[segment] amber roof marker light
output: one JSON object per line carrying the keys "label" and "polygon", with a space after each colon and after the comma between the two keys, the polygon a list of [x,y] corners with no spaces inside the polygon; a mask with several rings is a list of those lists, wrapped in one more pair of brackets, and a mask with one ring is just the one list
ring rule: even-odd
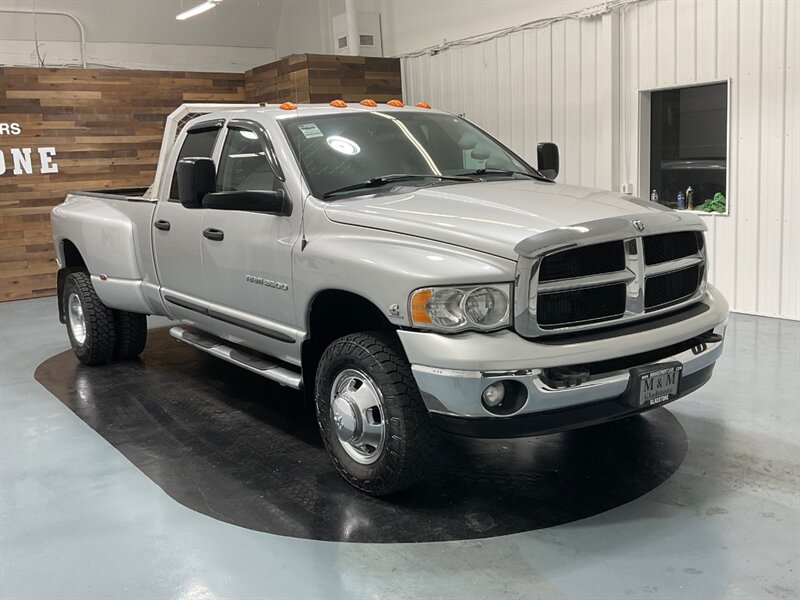
{"label": "amber roof marker light", "polygon": [[347,104],[344,100],[340,99],[335,99],[329,103],[331,107],[342,108],[346,108]]}
{"label": "amber roof marker light", "polygon": [[278,107],[282,110],[296,110],[298,106],[292,102],[288,101],[283,103]]}
{"label": "amber roof marker light", "polygon": [[415,106],[419,108],[430,109],[432,108],[430,104],[426,102],[422,101],[415,103]]}
{"label": "amber roof marker light", "polygon": [[365,98],[360,101],[360,104],[367,107],[377,107],[377,102],[374,100],[369,98]]}
{"label": "amber roof marker light", "polygon": [[404,107],[404,103],[400,100],[396,99],[391,99],[393,100],[389,100],[386,104],[390,106],[400,108]]}

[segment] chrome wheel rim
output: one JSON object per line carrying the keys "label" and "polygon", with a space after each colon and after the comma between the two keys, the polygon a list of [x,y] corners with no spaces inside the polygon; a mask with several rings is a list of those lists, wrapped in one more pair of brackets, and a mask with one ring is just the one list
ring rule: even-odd
{"label": "chrome wheel rim", "polygon": [[385,444],[386,432],[382,394],[370,377],[361,371],[354,369],[348,369],[341,372],[334,380],[331,392],[330,417],[337,439],[345,451],[352,459],[361,464],[371,464],[379,459]]}
{"label": "chrome wheel rim", "polygon": [[67,303],[68,324],[73,338],[79,345],[84,345],[86,338],[86,326],[82,304],[78,295],[74,292],[69,295]]}

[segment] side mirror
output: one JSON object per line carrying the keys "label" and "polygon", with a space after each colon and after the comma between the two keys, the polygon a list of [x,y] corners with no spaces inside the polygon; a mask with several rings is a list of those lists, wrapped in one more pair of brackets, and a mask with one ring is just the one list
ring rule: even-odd
{"label": "side mirror", "polygon": [[550,179],[555,179],[559,172],[559,151],[557,145],[551,142],[543,142],[538,144],[537,150],[538,170],[542,175]]}
{"label": "side mirror", "polygon": [[178,194],[181,204],[187,208],[202,208],[202,201],[205,195],[216,190],[216,172],[213,160],[209,158],[187,158],[180,159],[177,166]]}
{"label": "side mirror", "polygon": [[283,190],[255,190],[249,191],[244,190],[240,191],[230,191],[210,193],[205,196],[202,201],[203,208],[211,209],[244,211],[264,213],[285,216],[291,214],[291,206],[286,195]]}

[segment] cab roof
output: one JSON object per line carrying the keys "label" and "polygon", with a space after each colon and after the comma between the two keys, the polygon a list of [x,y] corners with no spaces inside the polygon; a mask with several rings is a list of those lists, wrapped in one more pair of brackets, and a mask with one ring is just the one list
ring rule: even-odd
{"label": "cab roof", "polygon": [[[283,109],[280,104],[265,104],[256,108],[250,107],[225,111],[229,114],[242,118],[258,119],[266,116],[278,119],[282,119],[300,116],[312,116],[334,114],[345,114],[349,112],[376,112],[389,113],[418,112],[448,114],[444,111],[410,105],[399,107],[392,106],[384,103],[378,103],[376,107],[365,106],[357,103],[348,103],[343,107],[335,107],[327,103],[305,104],[297,104],[295,109]],[[205,115],[210,118],[213,115]]]}

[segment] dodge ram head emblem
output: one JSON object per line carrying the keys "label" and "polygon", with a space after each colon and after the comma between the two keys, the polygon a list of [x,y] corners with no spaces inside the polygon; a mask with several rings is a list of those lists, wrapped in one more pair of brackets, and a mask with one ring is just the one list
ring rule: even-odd
{"label": "dodge ram head emblem", "polygon": [[633,220],[631,221],[634,227],[640,232],[644,231],[645,227],[645,224],[640,220]]}

